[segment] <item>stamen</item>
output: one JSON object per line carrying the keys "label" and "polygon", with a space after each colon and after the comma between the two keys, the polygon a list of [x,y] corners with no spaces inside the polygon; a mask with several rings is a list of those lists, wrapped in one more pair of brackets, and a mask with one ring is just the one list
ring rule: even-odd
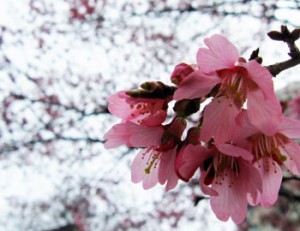
{"label": "stamen", "polygon": [[287,157],[281,154],[279,147],[280,145],[283,149],[286,137],[285,136],[281,134],[277,134],[274,136],[266,136],[262,134],[256,134],[249,139],[253,141],[253,146],[252,151],[255,157],[254,161],[258,161],[260,158],[267,157],[278,163],[280,165],[285,161],[287,160]]}
{"label": "stamen", "polygon": [[[153,154],[151,153],[149,158],[147,162],[148,167],[145,169],[144,170],[146,174],[150,174],[151,169],[152,167],[156,168],[161,155],[161,153],[153,153]],[[151,160],[149,164],[149,162],[150,158]]]}

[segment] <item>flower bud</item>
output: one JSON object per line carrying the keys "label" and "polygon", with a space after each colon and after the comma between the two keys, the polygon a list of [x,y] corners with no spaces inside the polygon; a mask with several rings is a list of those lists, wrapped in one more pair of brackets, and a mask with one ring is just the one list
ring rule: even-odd
{"label": "flower bud", "polygon": [[173,72],[171,76],[171,80],[173,83],[177,85],[180,84],[181,81],[190,74],[198,69],[197,65],[190,65],[183,63],[181,63],[176,66],[175,67]]}

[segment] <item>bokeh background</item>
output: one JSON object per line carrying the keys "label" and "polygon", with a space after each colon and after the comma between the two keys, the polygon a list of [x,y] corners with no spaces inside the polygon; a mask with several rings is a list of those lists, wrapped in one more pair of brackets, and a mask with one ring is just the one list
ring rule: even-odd
{"label": "bokeh background", "polygon": [[[56,231],[179,230],[299,230],[300,214],[299,178],[286,176],[277,205],[269,209],[249,208],[247,220],[238,227],[230,221],[225,223],[217,220],[211,211],[208,199],[203,196],[195,180],[187,184],[179,184],[175,190],[166,193],[162,186],[146,191],[142,190],[142,186],[130,182],[130,162],[138,151],[124,147],[106,151],[103,146],[103,135],[118,119],[108,113],[106,97],[120,90],[136,88],[144,81],[157,80],[170,84],[169,78],[175,65],[182,62],[196,63],[196,54],[199,47],[203,46],[203,39],[216,33],[224,35],[238,47],[242,56],[247,59],[255,48],[260,48],[263,64],[268,65],[288,59],[288,47],[283,43],[269,39],[266,33],[272,30],[279,30],[282,23],[292,29],[300,27],[300,1],[296,0],[200,0],[126,0],[0,0],[0,175],[0,230],[11,231]],[[294,96],[287,87],[300,80],[300,67],[295,67],[281,73],[273,80],[286,106]]]}

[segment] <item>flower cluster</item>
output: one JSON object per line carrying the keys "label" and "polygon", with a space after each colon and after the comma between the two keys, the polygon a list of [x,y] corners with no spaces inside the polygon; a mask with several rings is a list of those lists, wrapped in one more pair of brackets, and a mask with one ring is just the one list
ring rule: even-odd
{"label": "flower cluster", "polygon": [[[274,92],[272,77],[268,70],[255,60],[247,61],[239,56],[237,48],[224,37],[220,35],[215,35],[204,40],[207,48],[200,48],[197,54],[197,64],[190,65],[183,63],[176,66],[171,76],[172,87],[160,82],[147,82],[141,85],[140,89],[119,92],[109,98],[109,111],[123,120],[119,123],[112,127],[105,135],[105,148],[112,148],[124,144],[130,147],[138,147],[142,149],[133,160],[131,174],[133,183],[142,182],[143,188],[148,189],[158,184],[166,185],[166,191],[176,187],[179,179],[188,182],[198,170],[200,174],[199,184],[203,193],[210,196],[210,203],[213,211],[220,220],[225,221],[231,218],[236,223],[241,223],[245,218],[248,205],[260,205],[266,207],[271,206],[277,199],[282,177],[282,167],[286,167],[293,174],[300,174],[300,147],[293,139],[300,137],[300,122],[283,116],[281,105]],[[168,106],[171,101],[175,101],[173,109],[173,118],[168,118]],[[198,117],[197,122],[190,122],[195,121],[195,112]],[[200,109],[204,102],[206,106]],[[189,118],[193,114],[193,120]]]}

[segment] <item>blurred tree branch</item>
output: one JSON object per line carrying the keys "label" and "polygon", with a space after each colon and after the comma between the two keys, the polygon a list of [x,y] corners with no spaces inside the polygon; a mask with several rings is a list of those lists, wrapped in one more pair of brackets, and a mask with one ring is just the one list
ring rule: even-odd
{"label": "blurred tree branch", "polygon": [[268,33],[269,37],[274,40],[285,42],[288,46],[290,51],[288,54],[291,58],[285,61],[271,65],[266,67],[274,77],[280,73],[281,72],[285,70],[300,64],[300,53],[299,49],[295,43],[295,41],[299,39],[300,35],[300,29],[294,29],[291,33],[289,30],[286,26],[281,26],[281,31],[272,31]]}

